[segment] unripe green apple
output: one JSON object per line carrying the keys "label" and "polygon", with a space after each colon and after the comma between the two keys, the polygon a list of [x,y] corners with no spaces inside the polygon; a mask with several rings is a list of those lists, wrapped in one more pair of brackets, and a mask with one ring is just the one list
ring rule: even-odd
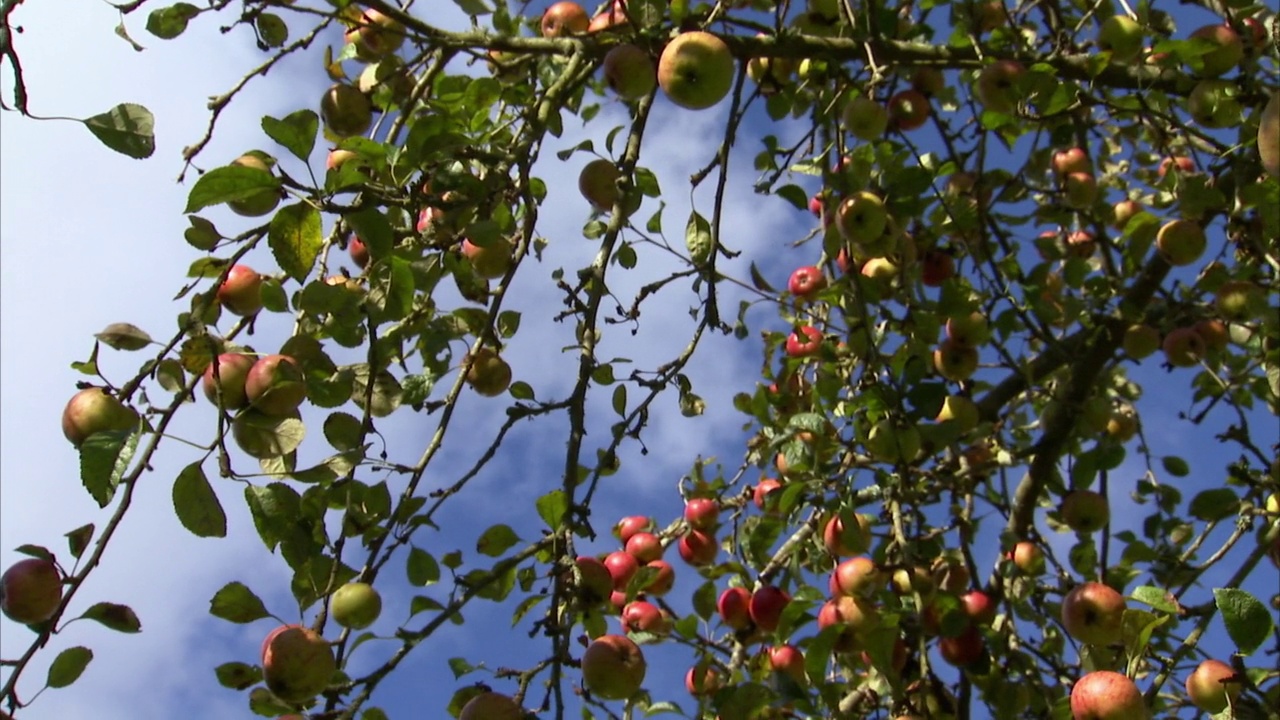
{"label": "unripe green apple", "polygon": [[1100,530],[1106,526],[1110,519],[1109,503],[1105,495],[1089,490],[1073,490],[1066,495],[1061,504],[1060,511],[1063,522],[1076,531],[1082,533],[1091,533]]}
{"label": "unripe green apple", "polygon": [[1234,81],[1215,79],[1205,79],[1196,84],[1188,97],[1187,105],[1188,112],[1197,123],[1208,128],[1220,128],[1238,125],[1241,121],[1242,108],[1237,98],[1239,87]]}
{"label": "unripe green apple", "polygon": [[300,703],[309,700],[327,688],[337,668],[335,659],[327,641],[313,630],[297,625],[285,625],[275,629],[264,640],[262,651],[263,678],[268,689],[278,698],[289,703]]}
{"label": "unripe green apple", "polygon": [[503,277],[511,266],[514,248],[511,242],[505,238],[499,237],[490,240],[487,244],[482,246],[474,243],[469,239],[464,239],[460,246],[460,252],[469,262],[478,276],[488,279],[495,279]]}
{"label": "unripe green apple", "polygon": [[367,97],[356,88],[344,83],[336,83],[329,88],[322,97],[320,105],[320,116],[329,132],[333,135],[341,138],[365,134],[372,123],[372,107]]}
{"label": "unripe green apple", "polygon": [[667,96],[678,106],[696,110],[707,109],[717,104],[726,97],[732,86],[735,65],[733,56],[728,46],[716,35],[703,31],[693,31],[680,34],[666,45],[660,58],[658,68],[658,82]]}
{"label": "unripe green apple", "polygon": [[62,576],[56,564],[43,558],[27,558],[14,563],[0,577],[0,612],[15,622],[30,625],[44,622],[53,617],[62,599]]}
{"label": "unripe green apple", "polygon": [[1202,27],[1191,33],[1190,38],[1206,41],[1212,45],[1211,49],[1194,59],[1191,64],[1193,70],[1203,77],[1216,77],[1239,65],[1244,57],[1244,47],[1239,35],[1228,25],[1220,23]]}
{"label": "unripe green apple", "polygon": [[1260,317],[1267,311],[1267,303],[1266,292],[1255,283],[1241,280],[1230,280],[1220,285],[1215,298],[1215,309],[1223,319],[1235,321],[1245,321]]}
{"label": "unripe green apple", "polygon": [[339,587],[334,593],[330,602],[330,610],[335,622],[344,627],[357,630],[366,628],[375,622],[381,613],[382,603],[380,595],[375,588],[365,582],[352,582]]}
{"label": "unripe green apple", "polygon": [[847,240],[854,243],[870,243],[880,238],[885,232],[888,221],[888,214],[883,201],[878,195],[867,191],[859,191],[843,199],[837,211],[837,226],[842,236]]}
{"label": "unripe green apple", "polygon": [[604,58],[602,65],[604,77],[608,85],[620,98],[630,101],[647,96],[657,85],[656,65],[647,52],[636,44],[624,43],[611,48]]}
{"label": "unripe green apple", "polygon": [[62,417],[62,428],[64,435],[75,447],[79,447],[88,437],[99,432],[134,430],[138,423],[138,417],[135,411],[125,405],[113,395],[108,394],[102,387],[90,387],[79,391],[67,402]]}
{"label": "unripe green apple", "polygon": [[1127,329],[1122,342],[1125,352],[1133,359],[1142,359],[1154,353],[1161,345],[1161,338],[1158,330],[1148,325],[1142,324],[1134,324]]}
{"label": "unripe green apple", "polygon": [[638,692],[644,681],[647,667],[643,653],[637,644],[623,635],[604,635],[592,642],[584,653],[581,663],[584,685],[596,697],[607,700],[625,700]]}
{"label": "unripe green apple", "polygon": [[1092,205],[1097,196],[1097,186],[1095,176],[1088,172],[1074,172],[1069,174],[1064,178],[1063,187],[1066,203],[1070,207],[1076,209],[1085,209]]}
{"label": "unripe green apple", "polygon": [[897,424],[886,418],[877,422],[869,431],[866,442],[868,453],[875,459],[881,462],[895,464],[912,461],[919,455],[922,445],[922,440],[919,430],[912,424]]}
{"label": "unripe green apple", "polygon": [[401,46],[405,38],[403,25],[397,20],[372,7],[365,10],[357,24],[346,32],[344,41],[355,46],[357,58],[370,62],[377,61],[397,51]]}
{"label": "unripe green apple", "polygon": [[523,720],[525,714],[522,707],[509,697],[492,691],[479,693],[463,706],[457,720]]}
{"label": "unripe green apple", "polygon": [[979,354],[976,348],[961,345],[953,340],[947,339],[942,342],[933,354],[933,361],[934,367],[938,374],[947,379],[958,382],[970,378],[978,367],[979,359]]}
{"label": "unripe green apple", "polygon": [[980,420],[977,406],[970,398],[959,395],[950,395],[945,398],[941,409],[936,418],[937,422],[941,423],[952,422],[961,434],[967,433],[975,428]]}
{"label": "unripe green apple", "polygon": [[466,381],[480,395],[488,397],[494,397],[505,392],[512,379],[512,372],[510,366],[498,354],[495,350],[488,348],[481,348],[463,360],[464,366],[468,366]]}
{"label": "unripe green apple", "polygon": [[1257,141],[1259,154],[1263,168],[1272,178],[1280,179],[1280,91],[1272,94],[1260,114]]}
{"label": "unripe green apple", "polygon": [[[602,158],[595,158],[585,165],[580,173],[578,184],[580,192],[596,210],[603,212],[611,212],[620,197],[620,189],[618,184],[622,177],[621,171],[612,161]],[[640,196],[634,192],[624,199],[623,212],[629,215],[639,208]]]}
{"label": "unripe green apple", "polygon": [[[230,201],[226,204],[232,211],[242,216],[255,217],[266,215],[276,208],[281,198],[280,190],[263,189],[248,197]],[[270,174],[271,166],[261,158],[253,154],[245,154],[233,161],[231,165],[257,169]]]}
{"label": "unripe green apple", "polygon": [[1207,246],[1207,239],[1204,229],[1196,222],[1184,219],[1177,219],[1164,224],[1157,233],[1156,246],[1161,255],[1172,265],[1183,266],[1193,263],[1203,254]]}
{"label": "unripe green apple", "polygon": [[842,113],[843,127],[855,137],[866,142],[871,142],[882,137],[889,124],[889,112],[885,107],[866,95],[859,95],[847,101]]}
{"label": "unripe green apple", "polygon": [[990,339],[990,329],[986,316],[978,312],[973,312],[954,316],[949,318],[945,325],[946,338],[957,347],[977,348],[987,343]]}
{"label": "unripe green apple", "polygon": [[1143,49],[1143,30],[1140,24],[1126,15],[1117,15],[1108,18],[1103,22],[1099,31],[1098,40],[1099,49],[1111,52],[1111,59],[1116,62],[1126,63],[1136,59]]}

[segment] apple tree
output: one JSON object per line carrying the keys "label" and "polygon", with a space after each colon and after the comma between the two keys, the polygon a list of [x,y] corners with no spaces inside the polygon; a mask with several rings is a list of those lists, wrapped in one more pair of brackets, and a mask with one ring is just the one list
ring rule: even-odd
{"label": "apple tree", "polygon": [[[84,581],[113,556],[111,541],[139,493],[171,492],[177,521],[211,543],[245,517],[290,581],[268,589],[229,576],[209,601],[211,615],[263,638],[205,675],[259,716],[369,719],[408,716],[386,702],[410,659],[431,654],[453,627],[497,607],[521,642],[484,643],[439,661],[455,682],[417,702],[424,717],[1001,718],[1280,717],[1280,459],[1280,24],[1264,2],[1207,0],[1186,4],[976,0],[922,2],[617,0],[594,8],[571,3],[265,0],[199,5],[141,0],[124,6],[119,31],[177,43],[198,22],[255,42],[260,62],[210,104],[208,131],[175,159],[186,191],[190,272],[156,290],[177,293],[176,331],[117,321],[98,333],[63,412],[63,430],[104,520],[68,531],[66,549],[32,538],[0,580],[0,611],[32,632],[29,650],[0,664],[0,710],[15,718],[38,710],[41,689],[70,692],[96,656],[77,644],[33,670],[52,636],[76,635],[78,618],[130,633],[142,627],[127,598],[91,599]],[[246,87],[285,82],[276,69],[300,61],[309,69],[311,103],[261,118],[260,144],[214,158],[211,142]],[[154,154],[153,114],[128,102],[82,122],[110,149],[141,159]],[[634,489],[674,434],[705,442],[650,507]],[[15,84],[8,105],[34,122],[11,0],[5,0],[0,50]],[[717,399],[699,385],[727,366],[723,341],[756,369]],[[485,476],[516,470],[537,476],[520,491],[481,497]],[[133,352],[135,372],[108,373],[106,356]],[[757,242],[743,236],[776,223],[790,234]]]}

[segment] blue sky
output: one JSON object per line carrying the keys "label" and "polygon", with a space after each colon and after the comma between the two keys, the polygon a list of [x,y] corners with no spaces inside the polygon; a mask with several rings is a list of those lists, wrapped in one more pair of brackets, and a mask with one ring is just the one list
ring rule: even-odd
{"label": "blue sky", "polygon": [[[40,122],[0,113],[0,423],[0,568],[18,559],[12,548],[25,543],[48,545],[67,562],[63,533],[90,521],[101,527],[107,519],[79,486],[77,455],[57,431],[59,414],[80,377],[68,364],[88,358],[93,334],[112,322],[132,322],[160,338],[171,333],[180,304],[172,300],[196,252],[182,240],[187,185],[176,185],[181,149],[199,138],[207,121],[206,98],[222,93],[262,57],[243,28],[222,37],[219,18],[201,18],[178,41],[164,42],[145,33],[143,16],[126,18],[132,35],[148,49],[139,54],[110,32],[119,18],[109,6],[85,4],[71,14],[29,3],[14,15],[25,31],[18,39],[36,114],[87,117],[124,101],[143,103],[157,116],[157,152],[152,159],[138,162],[110,152],[74,122]],[[170,507],[169,482],[199,452],[171,442],[136,496],[135,505],[102,565],[77,597],[71,613],[99,599],[127,603],[140,614],[145,632],[126,637],[80,622],[54,639],[20,686],[30,689],[60,648],[86,644],[98,656],[74,687],[48,692],[21,718],[219,718],[248,716],[243,695],[217,686],[211,668],[229,660],[253,662],[272,620],[237,627],[208,616],[208,599],[229,579],[247,583],[283,618],[295,619],[285,565],[263,549],[244,510],[238,485],[216,485],[230,520],[227,539],[197,539],[180,527]],[[676,485],[698,455],[715,455],[732,474],[743,449],[743,417],[731,409],[732,393],[750,389],[761,364],[755,343],[712,336],[688,371],[696,391],[709,402],[706,417],[683,419],[672,395],[660,400],[645,437],[647,456],[627,445],[619,474],[604,481],[594,522],[602,533],[622,514],[651,513],[664,525],[681,511]],[[524,310],[522,329],[506,352],[516,374],[548,398],[564,393],[573,327],[548,321],[561,305],[547,277],[557,266],[571,271],[591,261],[598,243],[580,237],[587,212],[575,188],[582,153],[560,163],[548,146],[538,171],[550,188],[541,230],[550,242],[543,263],[519,275],[511,292]],[[517,425],[503,451],[456,502],[438,534],[419,538],[434,555],[463,548],[472,559],[474,538],[485,525],[506,521],[526,539],[536,536],[532,501],[560,483],[566,422],[558,417]],[[374,699],[395,717],[443,705],[452,692],[481,674],[454,681],[444,660],[457,655],[495,667],[528,665],[544,647],[525,638],[527,624],[511,630],[509,608],[475,605],[465,613],[468,623],[436,635]],[[723,241],[744,255],[733,265],[740,278],[753,258],[779,288],[792,268],[816,261],[816,244],[788,249],[814,222],[779,199],[752,195],[754,143],[736,148]],[[1184,490],[1222,485],[1222,450],[1212,439],[1233,417],[1219,410],[1198,428],[1174,419],[1185,406],[1190,369],[1164,375],[1154,357],[1136,375],[1153,388],[1138,406],[1156,454],[1178,453],[1192,462]],[[706,113],[683,112],[660,99],[646,136],[642,162],[657,172],[668,203],[663,226],[678,247],[688,211],[687,178],[713,151],[728,105]],[[257,121],[313,104],[326,83],[314,58],[287,61],[226,110],[199,164],[213,168],[251,148],[275,151]],[[646,304],[638,335],[617,331],[602,344],[600,357],[630,357],[638,368],[651,368],[677,354],[693,324],[687,311],[697,298],[685,285]],[[502,419],[503,400],[467,397],[443,453],[438,484],[447,484],[471,466]],[[692,708],[680,684],[690,660],[682,651],[658,647],[649,652],[651,688]],[[385,428],[388,444],[414,460],[433,419],[408,414]],[[677,266],[643,249],[638,271],[610,277],[618,298],[630,299],[640,285]],[[585,131],[568,122],[562,148],[592,133],[599,148],[608,129],[627,120],[624,106],[607,102],[602,116]],[[174,434],[206,440],[212,433],[213,412],[200,401],[181,415]],[[281,343],[293,325],[284,314],[261,318],[252,343],[261,350]],[[385,616],[374,629],[388,632],[404,617],[412,591],[384,590]],[[99,362],[114,381],[130,376],[143,356],[104,350]],[[0,657],[13,657],[27,647],[28,631],[0,618]],[[591,399],[600,423],[588,442],[604,444],[612,417],[607,388]],[[1113,503],[1143,470],[1131,459],[1113,474]],[[369,642],[357,654],[357,667],[377,665],[396,645]],[[202,213],[226,231],[250,226],[221,208]],[[694,575],[670,553],[681,580],[671,598],[692,587]],[[1268,567],[1255,576],[1257,593],[1271,592],[1277,573]],[[270,273],[276,266],[265,250],[250,254],[247,263]],[[777,318],[756,310],[751,330],[781,327]],[[1209,644],[1225,655],[1221,625],[1216,623]],[[699,210],[710,215],[705,187],[696,196]],[[587,551],[614,549],[607,534]],[[1117,524],[1139,521],[1139,514],[1117,512]],[[392,563],[389,588],[404,586]],[[317,148],[311,167],[323,169],[322,148]],[[657,204],[650,200],[638,215],[645,219]],[[1255,409],[1256,422],[1274,422]],[[441,599],[440,586],[425,591]]]}

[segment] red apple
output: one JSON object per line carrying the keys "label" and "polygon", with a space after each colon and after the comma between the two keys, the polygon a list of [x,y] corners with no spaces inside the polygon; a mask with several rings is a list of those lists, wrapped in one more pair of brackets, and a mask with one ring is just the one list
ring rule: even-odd
{"label": "red apple", "polygon": [[802,299],[810,299],[826,286],[826,280],[821,270],[815,266],[810,265],[798,268],[791,275],[788,282],[788,289],[792,295]]}
{"label": "red apple", "polygon": [[1087,154],[1083,148],[1074,147],[1057,152],[1053,155],[1051,164],[1054,171],[1059,177],[1065,177],[1073,173],[1092,173],[1091,164]]}
{"label": "red apple", "polygon": [[1089,672],[1072,686],[1070,698],[1072,720],[1144,720],[1149,717],[1142,694],[1133,681],[1123,674],[1105,670]]}
{"label": "red apple", "polygon": [[800,650],[790,644],[774,645],[767,652],[770,669],[774,672],[786,675],[798,685],[803,686],[807,683],[804,655]]}
{"label": "red apple", "polygon": [[615,591],[624,591],[630,581],[639,570],[639,564],[634,556],[624,551],[615,551],[606,556],[603,562],[610,573]]}
{"label": "red apple", "polygon": [[1167,333],[1162,343],[1162,348],[1168,362],[1175,367],[1192,367],[1198,365],[1200,360],[1205,356],[1207,349],[1203,337],[1192,327],[1175,328]]}
{"label": "red apple", "polygon": [[985,650],[985,639],[977,627],[969,626],[960,635],[952,637],[944,637],[939,640],[938,645],[940,654],[945,661],[956,667],[965,667],[978,661]]}
{"label": "red apple", "polygon": [[978,626],[989,626],[994,622],[998,609],[998,605],[994,599],[984,591],[975,589],[966,592],[960,596],[961,608],[972,624]]}
{"label": "red apple", "polygon": [[743,630],[751,626],[752,622],[749,610],[752,594],[745,588],[736,586],[725,589],[718,598],[717,609],[723,623],[734,630]]}
{"label": "red apple", "polygon": [[264,278],[250,267],[242,265],[234,265],[216,291],[216,298],[228,312],[241,316],[247,316],[258,312],[262,307],[261,288]]}
{"label": "red apple", "polygon": [[588,556],[578,556],[575,561],[579,579],[578,595],[585,605],[594,607],[602,604],[608,600],[613,590],[613,579],[611,573],[601,560]]}
{"label": "red apple", "polygon": [[1173,169],[1175,173],[1191,173],[1195,171],[1195,166],[1194,162],[1191,158],[1184,156],[1174,156],[1164,158],[1158,167],[1157,172],[1158,177],[1163,179],[1170,169]]}
{"label": "red apple", "polygon": [[938,287],[955,275],[955,264],[954,259],[950,253],[939,250],[930,250],[923,255],[921,269],[921,282],[928,287]]}
{"label": "red apple", "polygon": [[284,355],[277,354],[260,357],[249,370],[245,379],[245,391],[249,404],[264,414],[275,417],[284,417],[292,414],[306,398],[306,387],[302,372],[295,359]]}
{"label": "red apple", "polygon": [[360,268],[367,268],[370,261],[370,257],[368,249],[364,242],[358,237],[352,236],[348,243],[347,248],[349,254],[353,262]]}
{"label": "red apple", "polygon": [[679,554],[684,561],[693,566],[698,567],[709,565],[715,560],[719,550],[718,543],[713,535],[699,530],[691,530],[679,539],[677,548]]}
{"label": "red apple", "polygon": [[0,612],[15,622],[28,625],[42,623],[53,617],[62,600],[62,576],[56,564],[52,561],[40,558],[28,558],[15,562],[0,577]]}
{"label": "red apple", "polygon": [[867,551],[871,542],[870,522],[868,518],[851,510],[843,510],[828,519],[823,528],[823,544],[831,554],[840,557],[856,555]]}
{"label": "red apple", "polygon": [[701,662],[688,670],[685,677],[685,685],[688,692],[695,697],[703,697],[712,695],[722,688],[724,683],[722,675],[715,665],[708,662]]}
{"label": "red apple", "polygon": [[625,552],[631,555],[640,563],[647,563],[661,558],[664,550],[661,540],[658,536],[648,532],[639,532],[632,535],[625,543]]}
{"label": "red apple", "polygon": [[769,513],[774,511],[768,496],[775,491],[780,489],[783,485],[777,479],[769,478],[763,478],[755,487],[753,491],[753,502],[757,508],[764,512]]}
{"label": "red apple", "polygon": [[1092,645],[1109,645],[1122,643],[1123,616],[1126,608],[1125,598],[1118,592],[1105,584],[1089,581],[1076,586],[1064,598],[1061,609],[1062,622],[1069,635],[1084,643]]}
{"label": "red apple", "polygon": [[1185,687],[1192,704],[1201,710],[1213,714],[1222,713],[1237,698],[1243,688],[1242,680],[1230,665],[1217,659],[1208,659],[1201,662],[1185,681]]}
{"label": "red apple", "polygon": [[584,685],[596,697],[607,700],[624,700],[638,692],[643,683],[646,672],[646,662],[641,649],[627,637],[618,635],[604,635],[593,641],[584,653],[581,662]]}
{"label": "red apple", "polygon": [[907,89],[894,94],[888,101],[889,124],[893,127],[904,132],[916,129],[924,125],[931,113],[931,108],[929,99],[926,95],[915,89]]}
{"label": "red apple", "polygon": [[748,609],[750,617],[756,626],[767,632],[772,632],[777,629],[781,614],[791,599],[788,593],[774,586],[765,585],[755,591],[751,596]]}
{"label": "red apple", "polygon": [[637,600],[629,603],[624,607],[621,616],[621,621],[625,629],[629,632],[645,632],[663,636],[670,631],[670,622],[659,607],[645,600]]}
{"label": "red apple", "polygon": [[68,402],[63,411],[61,423],[64,436],[78,449],[88,437],[99,432],[124,431],[133,430],[138,424],[138,417],[135,411],[125,405],[113,395],[108,394],[103,387],[90,387],[78,391]]}
{"label": "red apple", "polygon": [[872,594],[883,585],[883,576],[874,561],[867,557],[855,557],[840,562],[832,573],[832,585],[835,589],[832,594],[855,596],[867,596]]}
{"label": "red apple", "polygon": [[822,332],[813,326],[805,325],[798,328],[789,335],[785,344],[785,352],[789,357],[798,358],[809,357],[817,354],[821,349],[823,338]]}
{"label": "red apple", "polygon": [[657,574],[640,591],[655,596],[664,596],[673,588],[675,577],[674,568],[664,560],[652,560],[644,566],[656,570]]}
{"label": "red apple", "polygon": [[1038,545],[1029,541],[1019,541],[1009,552],[1008,557],[1021,572],[1029,576],[1035,577],[1043,574],[1045,567],[1045,561],[1043,552]]}
{"label": "red apple", "polygon": [[[225,409],[236,410],[246,407],[249,403],[245,388],[247,376],[255,361],[254,357],[240,353],[221,353],[205,370],[202,380],[202,389],[209,401],[217,404],[219,387],[221,389],[222,405]],[[216,381],[214,375],[215,365],[218,375]]]}
{"label": "red apple", "polygon": [[262,649],[262,664],[263,678],[267,687],[277,698],[289,703],[300,703],[309,700],[327,688],[337,669],[336,661],[327,641],[313,630],[297,625],[285,625],[275,629],[265,638]]}
{"label": "red apple", "polygon": [[637,515],[624,517],[616,523],[613,529],[613,533],[624,546],[629,541],[631,537],[640,532],[647,532],[654,529],[654,523],[651,517]]}
{"label": "red apple", "polygon": [[586,32],[590,23],[590,19],[585,9],[577,3],[569,0],[562,0],[549,6],[541,18],[540,26],[541,36],[549,38],[559,37]]}
{"label": "red apple", "polygon": [[648,95],[657,86],[656,66],[649,53],[639,46],[631,43],[623,43],[612,48],[606,53],[602,65],[603,72],[607,85],[623,100],[637,100]]}
{"label": "red apple", "polygon": [[686,502],[684,517],[689,527],[698,530],[712,530],[717,527],[719,519],[719,505],[716,500],[709,498],[691,498]]}

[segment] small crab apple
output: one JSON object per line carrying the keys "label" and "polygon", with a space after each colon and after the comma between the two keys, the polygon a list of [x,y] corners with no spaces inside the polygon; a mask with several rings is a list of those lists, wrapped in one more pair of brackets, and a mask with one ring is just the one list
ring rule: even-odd
{"label": "small crab apple", "polygon": [[265,278],[250,267],[238,264],[231,267],[225,278],[216,291],[216,298],[228,312],[241,316],[247,316],[258,312],[262,308],[261,287]]}
{"label": "small crab apple", "polygon": [[684,518],[691,528],[699,530],[713,530],[719,523],[719,503],[711,498],[691,498],[685,503]]}
{"label": "small crab apple", "polygon": [[870,547],[871,535],[869,518],[850,510],[842,510],[827,520],[823,527],[823,543],[829,553],[838,557],[850,556],[865,552]]}
{"label": "small crab apple", "polygon": [[640,532],[648,532],[653,530],[655,526],[653,520],[649,516],[625,516],[617,522],[613,529],[613,534],[624,546],[629,541],[631,537]]}
{"label": "small crab apple", "polygon": [[1045,570],[1045,561],[1043,552],[1037,543],[1025,540],[1017,542],[1007,555],[1008,559],[1023,573],[1029,576],[1036,577],[1043,574]]}
{"label": "small crab apple", "polygon": [[653,596],[664,596],[674,587],[675,574],[674,569],[667,561],[659,559],[648,562],[644,567],[656,571],[652,578],[640,591]]}
{"label": "small crab apple", "polygon": [[336,661],[327,641],[313,630],[297,625],[285,625],[275,629],[265,638],[262,649],[262,666],[263,678],[268,689],[278,698],[289,703],[299,703],[311,699],[327,688],[337,668]]}
{"label": "small crab apple", "polygon": [[813,326],[805,325],[798,328],[789,335],[784,346],[785,353],[791,358],[802,358],[816,355],[821,349],[823,338],[822,332]]}
{"label": "small crab apple", "polygon": [[791,294],[802,299],[810,299],[826,286],[826,280],[821,270],[815,266],[810,265],[797,268],[791,275],[788,282],[788,289]]}
{"label": "small crab apple", "polygon": [[1060,512],[1064,523],[1073,530],[1083,533],[1097,532],[1106,526],[1110,519],[1109,503],[1105,495],[1091,490],[1079,489],[1068,492],[1061,503]]}
{"label": "small crab apple", "polygon": [[1125,597],[1108,585],[1090,581],[1076,586],[1065,596],[1061,608],[1061,620],[1068,634],[1081,642],[1092,645],[1110,645],[1122,641],[1122,625],[1126,604]]}
{"label": "small crab apple", "polygon": [[64,435],[76,448],[80,447],[86,439],[99,432],[132,430],[138,423],[138,417],[135,411],[125,405],[113,395],[107,393],[105,389],[100,387],[90,387],[78,391],[68,402],[63,411],[61,424]]}
{"label": "small crab apple", "polygon": [[1199,364],[1200,360],[1205,356],[1207,349],[1204,339],[1193,327],[1182,327],[1174,329],[1167,333],[1162,343],[1162,348],[1168,362],[1175,367],[1193,367]]}
{"label": "small crab apple", "polygon": [[750,617],[756,626],[766,632],[771,632],[777,629],[783,611],[791,599],[789,594],[773,585],[765,585],[753,592],[750,599],[748,608]]}
{"label": "small crab apple", "polygon": [[1092,232],[1084,229],[1074,231],[1067,235],[1066,242],[1067,250],[1074,256],[1086,259],[1092,256],[1096,249],[1096,241]]}
{"label": "small crab apple", "polygon": [[664,549],[660,537],[648,532],[636,532],[625,542],[625,552],[633,556],[640,563],[647,563],[661,558]]}
{"label": "small crab apple", "polygon": [[714,561],[719,550],[718,543],[713,535],[699,530],[691,530],[681,537],[677,545],[677,549],[680,556],[685,562],[695,567],[710,565]]}
{"label": "small crab apple", "polygon": [[749,609],[752,593],[745,588],[736,586],[725,589],[720,595],[717,602],[717,611],[723,623],[734,630],[742,630],[751,626],[752,622]]}
{"label": "small crab apple", "polygon": [[1221,713],[1233,703],[1243,689],[1243,684],[1236,672],[1229,664],[1217,659],[1206,659],[1200,663],[1185,681],[1185,687],[1192,704],[1202,710],[1211,714]]}
{"label": "small crab apple", "polygon": [[53,617],[62,600],[62,577],[56,563],[42,558],[26,558],[11,565],[0,577],[0,612],[15,622],[30,625],[44,622]]}
{"label": "small crab apple", "polygon": [[541,18],[540,29],[542,37],[553,38],[586,32],[590,23],[590,18],[584,8],[576,2],[569,0],[562,0],[549,6]]}
{"label": "small crab apple", "polygon": [[647,668],[644,656],[639,646],[627,637],[618,635],[604,635],[592,642],[582,656],[581,664],[584,684],[594,696],[608,700],[624,700],[635,694],[643,683]]}
{"label": "small crab apple", "polygon": [[499,356],[495,349],[482,347],[464,357],[463,366],[467,368],[465,379],[477,394],[487,397],[495,397],[506,391],[512,381],[512,371],[508,363]]}
{"label": "small crab apple", "polygon": [[382,602],[380,595],[372,585],[362,582],[351,582],[339,587],[334,593],[330,602],[330,609],[334,621],[344,627],[354,629],[363,629],[373,624],[381,614]]}
{"label": "small crab apple", "polygon": [[614,590],[625,590],[629,582],[639,570],[640,564],[634,556],[624,551],[614,551],[605,557],[603,563],[609,571],[612,579]]}
{"label": "small crab apple", "polygon": [[514,699],[496,692],[486,691],[478,694],[470,699],[463,707],[457,720],[523,720],[525,714],[522,708]]}
{"label": "small crab apple", "polygon": [[994,622],[998,609],[998,604],[989,594],[982,590],[974,589],[963,593],[960,597],[961,608],[968,619],[973,625],[989,626]]}

